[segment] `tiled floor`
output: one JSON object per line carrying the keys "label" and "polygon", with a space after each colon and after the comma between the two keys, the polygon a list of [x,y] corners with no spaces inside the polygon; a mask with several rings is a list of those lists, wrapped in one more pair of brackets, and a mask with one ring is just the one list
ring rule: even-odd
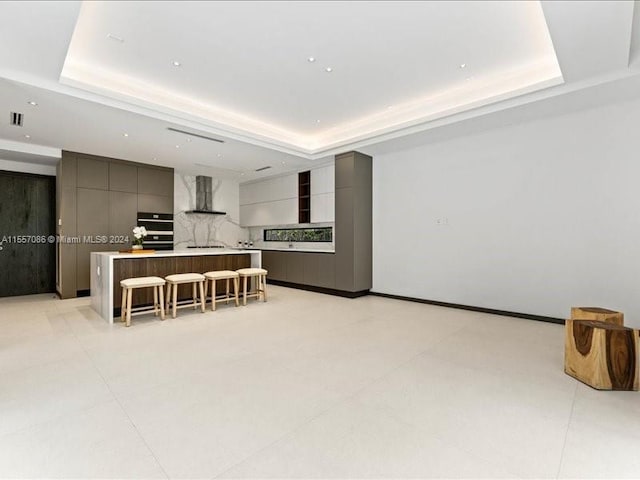
{"label": "tiled floor", "polygon": [[60,301],[47,295],[0,300],[0,478],[248,478],[390,478],[407,477],[540,478],[640,478],[640,393],[597,392],[562,373],[563,326],[371,297],[352,300],[271,286],[269,301],[238,308],[222,306],[213,314],[181,310],[177,319],[134,317],[131,329],[118,323],[110,327],[91,310],[87,299]]}

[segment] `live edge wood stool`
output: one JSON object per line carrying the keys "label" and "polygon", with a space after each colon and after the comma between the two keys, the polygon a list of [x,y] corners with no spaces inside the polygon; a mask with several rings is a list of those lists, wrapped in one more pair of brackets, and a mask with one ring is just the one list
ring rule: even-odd
{"label": "live edge wood stool", "polygon": [[638,330],[622,326],[615,323],[593,320],[583,320],[567,319],[565,326],[565,373],[596,389],[603,390],[632,390],[637,391],[639,387],[640,337]]}
{"label": "live edge wood stool", "polygon": [[598,307],[571,307],[571,319],[576,320],[590,320],[601,321],[621,326],[624,326],[624,313]]}
{"label": "live edge wood stool", "polygon": [[[245,268],[237,270],[238,275],[243,281],[243,305],[247,305],[247,298],[254,298],[261,299],[265,302],[267,301],[266,290],[266,282],[267,270],[260,268]],[[255,290],[249,292],[247,291],[248,283],[253,277],[255,280]]]}
{"label": "live edge wood stool", "polygon": [[[239,306],[239,275],[236,271],[223,270],[219,271],[211,271],[204,274],[206,280],[205,283],[205,298],[206,300],[209,283],[211,283],[211,295],[212,311],[215,311],[216,307],[216,303],[224,301],[228,304],[231,299],[234,298],[236,307]],[[216,282],[219,281],[226,280],[226,294],[221,296],[217,296]],[[230,280],[233,280],[234,290],[234,297],[230,297]]]}
{"label": "live edge wood stool", "polygon": [[[205,279],[204,275],[197,273],[182,273],[169,275],[165,277],[167,283],[166,306],[168,311],[171,304],[172,310],[172,317],[176,319],[176,312],[177,308],[193,307],[195,310],[199,304],[203,314],[205,310],[204,283]],[[192,301],[178,302],[177,294],[179,285],[188,283],[192,283]],[[200,302],[198,302],[198,291],[199,289]]]}
{"label": "live edge wood stool", "polygon": [[[124,279],[120,283],[122,291],[121,318],[129,328],[132,315],[137,315],[147,313],[153,311],[157,317],[159,312],[161,319],[165,320],[164,297],[164,290],[165,280],[159,277],[150,276],[152,277],[141,277]],[[142,288],[153,287],[154,303],[152,308],[144,307],[134,309],[135,313],[131,310],[133,289]]]}

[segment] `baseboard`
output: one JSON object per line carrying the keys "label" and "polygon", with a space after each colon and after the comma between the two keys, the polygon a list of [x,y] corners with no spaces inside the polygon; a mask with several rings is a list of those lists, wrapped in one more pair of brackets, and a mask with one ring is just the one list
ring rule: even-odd
{"label": "baseboard", "polygon": [[368,295],[370,290],[366,290],[355,292],[351,292],[321,287],[300,284],[270,279],[267,279],[267,283],[270,284],[314,292],[349,298],[356,298]]}
{"label": "baseboard", "polygon": [[519,312],[514,312],[496,309],[451,303],[425,299],[375,292],[370,292],[371,295],[394,299],[422,303],[432,305],[458,309],[478,312],[526,319],[564,325],[566,319],[530,314]]}

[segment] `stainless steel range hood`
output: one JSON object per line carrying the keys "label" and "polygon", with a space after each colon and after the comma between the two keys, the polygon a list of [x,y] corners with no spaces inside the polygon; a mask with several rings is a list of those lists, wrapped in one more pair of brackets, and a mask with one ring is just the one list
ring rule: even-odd
{"label": "stainless steel range hood", "polygon": [[226,215],[226,212],[213,210],[213,199],[212,178],[208,176],[196,176],[196,207],[194,210],[186,211],[187,214],[199,214],[222,215]]}

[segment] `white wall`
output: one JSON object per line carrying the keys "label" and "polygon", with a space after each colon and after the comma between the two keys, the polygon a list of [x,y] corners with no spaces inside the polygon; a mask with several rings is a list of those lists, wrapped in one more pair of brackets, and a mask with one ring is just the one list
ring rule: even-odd
{"label": "white wall", "polygon": [[640,326],[640,101],[636,100],[507,127],[374,157],[374,270],[373,291],[562,318],[568,316],[571,305],[600,306],[625,311],[627,325]]}
{"label": "white wall", "polygon": [[56,169],[55,165],[46,165],[34,163],[21,162],[9,160],[0,159],[0,170],[18,172],[35,174],[52,176],[56,176]]}

